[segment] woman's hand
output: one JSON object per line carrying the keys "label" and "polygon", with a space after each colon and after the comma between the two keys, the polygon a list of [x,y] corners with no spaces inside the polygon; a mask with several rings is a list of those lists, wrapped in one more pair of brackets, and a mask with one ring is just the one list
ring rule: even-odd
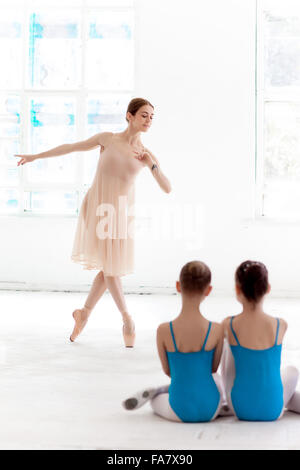
{"label": "woman's hand", "polygon": [[135,154],[134,157],[135,158],[141,161],[146,165],[149,167],[152,167],[153,163],[150,154],[147,152],[139,152],[135,150],[133,150],[134,154]]}
{"label": "woman's hand", "polygon": [[36,159],[36,155],[13,155],[16,157],[21,157],[21,161],[20,159],[17,165],[17,166],[34,161]]}

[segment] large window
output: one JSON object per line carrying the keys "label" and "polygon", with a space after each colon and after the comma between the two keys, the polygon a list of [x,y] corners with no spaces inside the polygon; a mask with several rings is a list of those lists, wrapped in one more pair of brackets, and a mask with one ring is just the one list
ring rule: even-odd
{"label": "large window", "polygon": [[0,4],[0,41],[1,63],[6,65],[1,68],[0,83],[0,214],[25,215],[58,214],[77,215],[83,197],[91,183],[99,157],[100,149],[38,160],[23,166],[17,166],[18,159],[13,154],[35,154],[63,144],[83,140],[99,132],[108,131],[117,132],[124,129],[127,105],[133,95],[134,83],[134,18],[132,0],[59,0],[20,1],[11,0]]}
{"label": "large window", "polygon": [[257,215],[270,218],[287,219],[300,219],[300,0],[257,0],[257,159],[256,163],[257,191]]}

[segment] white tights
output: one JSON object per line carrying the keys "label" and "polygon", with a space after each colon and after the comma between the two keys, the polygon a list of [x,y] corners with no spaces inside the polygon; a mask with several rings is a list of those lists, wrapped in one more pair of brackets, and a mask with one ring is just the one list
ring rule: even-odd
{"label": "white tights", "polygon": [[[150,402],[152,408],[155,414],[156,414],[168,420],[173,421],[181,422],[181,420],[175,413],[172,409],[169,403],[169,394],[166,390],[166,392],[162,392],[156,395]],[[164,387],[168,390],[169,386],[170,385],[168,385]]]}
{"label": "white tights", "polygon": [[[219,416],[231,416],[235,415],[230,396],[235,377],[235,370],[234,359],[228,342],[225,338],[220,367],[221,371],[221,375],[217,373],[212,374],[220,393],[220,401],[215,414],[212,419],[213,420]],[[300,392],[295,391],[297,385],[299,374],[298,369],[292,366],[288,366],[281,371],[281,377],[283,385],[284,397],[284,407],[291,411],[300,413]],[[168,394],[169,384],[157,389],[157,394],[151,399],[150,403],[154,413],[168,420],[173,421],[182,422],[172,409],[169,403],[169,392]],[[279,419],[285,410],[283,409]]]}

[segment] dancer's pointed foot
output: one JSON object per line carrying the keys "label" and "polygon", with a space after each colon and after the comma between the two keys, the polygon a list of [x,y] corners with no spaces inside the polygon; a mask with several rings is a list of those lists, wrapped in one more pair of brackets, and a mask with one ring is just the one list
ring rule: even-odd
{"label": "dancer's pointed foot", "polygon": [[76,309],[72,314],[73,317],[75,321],[75,323],[73,331],[70,337],[70,341],[74,343],[75,340],[79,335],[82,331],[86,324],[88,320],[89,315],[91,311],[92,310],[86,307],[81,308],[83,309]]}
{"label": "dancer's pointed foot", "polygon": [[133,347],[135,342],[135,326],[133,320],[128,314],[123,316],[123,322],[124,320],[123,329],[123,334],[124,342],[126,347]]}

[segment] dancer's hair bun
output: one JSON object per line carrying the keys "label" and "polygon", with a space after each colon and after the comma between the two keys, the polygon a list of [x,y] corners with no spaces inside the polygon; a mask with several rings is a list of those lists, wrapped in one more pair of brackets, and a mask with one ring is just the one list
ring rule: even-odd
{"label": "dancer's hair bun", "polygon": [[183,292],[198,293],[202,293],[205,288],[210,284],[211,280],[211,272],[208,266],[203,262],[195,260],[187,263],[182,267],[179,280],[180,280],[181,288]]}
{"label": "dancer's hair bun", "polygon": [[263,263],[256,261],[247,260],[240,264],[236,270],[235,275],[235,281],[240,287],[245,297],[250,301],[256,303],[266,294],[268,287],[268,271],[266,267]]}

